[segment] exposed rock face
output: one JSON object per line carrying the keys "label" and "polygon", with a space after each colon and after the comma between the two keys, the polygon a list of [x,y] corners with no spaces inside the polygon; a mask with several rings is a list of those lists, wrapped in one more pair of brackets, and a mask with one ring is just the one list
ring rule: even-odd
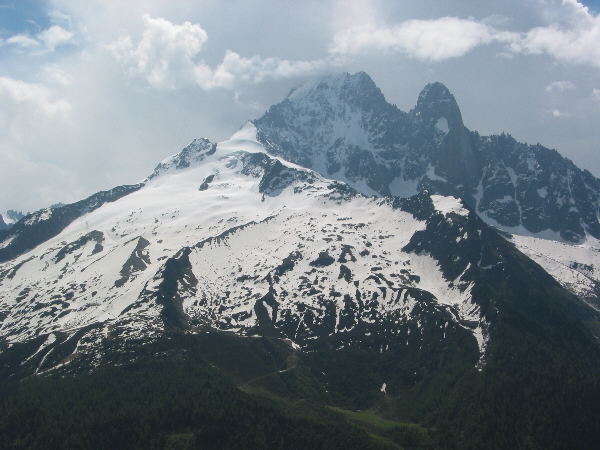
{"label": "exposed rock face", "polygon": [[600,181],[554,151],[539,145],[520,144],[508,135],[482,137],[464,127],[459,107],[450,91],[441,83],[428,84],[419,95],[416,107],[407,114],[389,103],[367,74],[361,73],[328,77],[292,91],[284,101],[271,107],[262,117],[255,121],[259,138],[269,152],[317,171],[325,176],[344,181],[365,194],[409,196],[421,190],[462,196],[488,222],[510,230],[519,228],[533,233],[545,231],[570,242],[581,242],[587,234],[600,239],[598,212],[600,201]]}
{"label": "exposed rock face", "polygon": [[411,114],[418,126],[435,134],[440,133],[445,136],[439,146],[437,158],[434,157],[436,172],[455,185],[464,184],[466,181],[472,183],[476,181],[480,174],[480,168],[473,150],[470,133],[463,124],[461,113],[454,97],[443,84],[436,82],[427,85],[419,95],[416,107],[412,110]]}

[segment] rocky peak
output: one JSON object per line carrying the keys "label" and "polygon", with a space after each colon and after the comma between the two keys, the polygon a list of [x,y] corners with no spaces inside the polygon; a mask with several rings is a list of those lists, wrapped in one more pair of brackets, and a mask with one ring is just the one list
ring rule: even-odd
{"label": "rocky peak", "polygon": [[286,100],[291,103],[296,104],[307,103],[313,103],[320,106],[326,105],[330,108],[337,109],[339,105],[343,105],[366,110],[372,110],[381,106],[387,104],[381,91],[375,84],[368,74],[364,72],[359,72],[352,74],[346,72],[344,73],[326,76],[297,88],[293,89],[288,96]]}
{"label": "rocky peak", "polygon": [[427,122],[434,122],[439,130],[449,129],[454,129],[458,130],[463,127],[463,123],[461,113],[455,98],[446,86],[439,82],[434,82],[426,85],[419,95],[416,107],[411,111],[415,116]]}
{"label": "rocky peak", "polygon": [[270,153],[314,170],[327,177],[346,182],[361,192],[370,195],[392,195],[408,197],[426,188],[429,192],[462,197],[485,219],[509,231],[518,231],[522,227],[529,233],[549,233],[569,242],[581,242],[587,234],[600,239],[598,208],[600,201],[600,180],[582,171],[556,152],[541,146],[528,146],[506,136],[481,136],[465,128],[456,99],[446,86],[438,82],[427,84],[419,96],[416,106],[407,114],[388,102],[371,78],[363,72],[328,76],[293,90],[284,101],[272,107],[259,119],[254,121],[258,139]]}
{"label": "rocky peak", "polygon": [[371,164],[364,158],[373,159],[372,152],[377,145],[376,140],[395,116],[402,114],[396,107],[388,103],[380,90],[366,73],[360,72],[353,74],[345,73],[326,76],[294,89],[282,102],[273,106],[260,118],[252,122],[256,127],[259,139],[271,153],[303,166],[317,170],[321,174],[346,181],[364,178],[351,168],[363,164]]}
{"label": "rocky peak", "polygon": [[469,183],[474,183],[479,176],[480,170],[476,161],[468,131],[463,124],[461,113],[455,98],[446,86],[438,81],[426,85],[419,95],[417,104],[411,112],[415,122],[422,131],[443,137],[436,165],[439,173],[454,184]]}
{"label": "rocky peak", "polygon": [[216,144],[205,138],[194,139],[194,140],[180,152],[165,159],[159,163],[149,178],[150,179],[172,170],[179,170],[187,168],[201,161],[207,156],[213,154],[216,150]]}

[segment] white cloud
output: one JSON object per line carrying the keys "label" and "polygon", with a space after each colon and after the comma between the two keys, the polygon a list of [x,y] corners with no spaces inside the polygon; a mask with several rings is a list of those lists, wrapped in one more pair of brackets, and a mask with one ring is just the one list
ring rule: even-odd
{"label": "white cloud", "polygon": [[23,34],[14,35],[5,40],[4,44],[15,46],[25,49],[38,49],[42,48],[46,52],[51,52],[60,46],[70,42],[75,34],[57,25],[53,25],[48,28],[40,32],[34,36]]}
{"label": "white cloud", "polygon": [[595,100],[600,101],[600,89],[598,88],[593,88],[592,92],[592,96]]}
{"label": "white cloud", "polygon": [[27,82],[9,77],[2,76],[0,80],[0,127],[1,131],[0,136],[0,177],[3,181],[3,188],[0,199],[6,205],[13,205],[23,209],[37,208],[40,202],[47,204],[59,195],[64,195],[65,188],[77,191],[78,187],[72,183],[67,188],[66,181],[72,179],[73,175],[63,168],[68,164],[64,158],[60,164],[48,162],[53,158],[59,158],[62,150],[57,143],[66,140],[65,126],[70,120],[71,103],[58,97],[57,93],[43,84]]}
{"label": "white cloud", "polygon": [[55,64],[47,64],[41,68],[41,77],[46,83],[56,85],[62,86],[66,86],[72,83],[73,79],[72,75],[63,70],[59,65]]}
{"label": "white cloud", "polygon": [[59,10],[51,10],[48,12],[48,16],[53,24],[59,24],[69,29],[73,29],[73,24],[71,16]]}
{"label": "white cloud", "polygon": [[258,83],[268,79],[278,79],[296,77],[312,73],[328,64],[323,60],[305,61],[292,61],[273,57],[263,58],[257,55],[250,57],[243,57],[231,50],[227,50],[222,62],[213,72],[208,66],[203,66],[198,75],[198,83],[205,88],[219,87],[232,88],[239,82]]}
{"label": "white cloud", "polygon": [[595,15],[587,8],[575,0],[563,0],[563,18],[557,18],[555,22],[546,26],[536,27],[526,32],[517,40],[511,43],[511,50],[519,53],[540,54],[545,54],[562,61],[573,63],[582,63],[600,67],[600,15]]}
{"label": "white cloud", "polygon": [[420,60],[439,61],[462,56],[479,46],[495,43],[503,44],[507,48],[498,54],[505,56],[510,52],[514,54],[544,54],[562,61],[600,67],[600,15],[595,15],[586,7],[575,0],[562,0],[561,6],[555,10],[559,13],[548,18],[553,21],[545,25],[532,28],[523,32],[507,31],[500,29],[506,22],[491,16],[479,21],[471,18],[446,17],[424,20],[409,20],[390,26],[384,26],[373,23],[349,27],[336,33],[330,49],[330,53],[342,55],[354,55],[376,51],[392,51],[399,52]]}
{"label": "white cloud", "polygon": [[109,51],[124,65],[130,75],[141,77],[151,86],[157,89],[174,89],[179,86],[194,84],[204,89],[223,88],[231,89],[238,83],[257,83],[267,79],[276,79],[293,77],[313,72],[325,64],[321,61],[291,61],[274,57],[264,58],[258,55],[244,57],[233,51],[227,50],[221,63],[214,68],[201,59],[201,53],[208,38],[206,31],[199,25],[187,21],[182,24],[175,24],[163,18],[154,18],[147,14],[143,15],[144,31],[139,42],[135,45],[130,35],[122,37],[108,46]]}
{"label": "white cloud", "polygon": [[174,24],[164,18],[152,18],[147,14],[143,16],[144,30],[141,40],[135,45],[130,36],[123,37],[109,46],[109,48],[117,59],[124,64],[131,75],[141,76],[153,87],[161,89],[172,89],[182,82],[193,80],[197,57],[208,38],[207,33],[200,26],[187,21],[180,25]]}
{"label": "white cloud", "polygon": [[22,34],[17,34],[19,35],[14,35],[9,38],[5,41],[6,44],[15,45],[20,47],[27,48],[35,47],[39,46],[39,41],[26,35]]}
{"label": "white cloud", "polygon": [[45,46],[49,51],[54,51],[58,46],[63,45],[69,42],[73,37],[73,33],[57,25],[54,25],[44,30],[37,35],[37,37]]}
{"label": "white cloud", "polygon": [[349,55],[374,51],[398,51],[418,59],[436,61],[461,56],[478,46],[495,41],[505,41],[511,38],[511,33],[501,32],[486,24],[469,19],[463,19],[455,17],[444,17],[439,19],[427,20],[409,20],[391,27],[379,27],[373,24],[354,27],[338,32],[334,37],[333,44],[330,50],[333,54]]}
{"label": "white cloud", "polygon": [[553,117],[557,118],[561,117],[565,117],[569,116],[569,114],[557,108],[555,108],[549,111]]}
{"label": "white cloud", "polygon": [[40,112],[49,117],[68,112],[72,108],[66,100],[56,99],[52,91],[45,86],[40,84],[30,83],[8,77],[0,77],[0,103],[3,104],[3,112],[7,115],[12,115],[16,112],[11,111],[11,107],[22,105],[33,108],[36,112]]}
{"label": "white cloud", "polygon": [[574,83],[570,81],[566,80],[558,80],[560,81],[556,81],[552,82],[545,87],[545,91],[550,93],[553,92],[562,92],[575,89],[576,87]]}

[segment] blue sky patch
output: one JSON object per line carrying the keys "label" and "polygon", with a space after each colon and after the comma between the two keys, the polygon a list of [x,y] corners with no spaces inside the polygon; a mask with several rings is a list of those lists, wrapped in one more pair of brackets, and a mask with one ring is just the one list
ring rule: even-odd
{"label": "blue sky patch", "polygon": [[4,36],[18,34],[34,34],[48,27],[50,23],[47,14],[44,2],[41,0],[0,0],[0,33]]}

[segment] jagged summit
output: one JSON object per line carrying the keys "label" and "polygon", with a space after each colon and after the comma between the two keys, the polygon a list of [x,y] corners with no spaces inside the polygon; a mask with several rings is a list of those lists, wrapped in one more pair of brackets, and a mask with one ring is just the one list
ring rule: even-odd
{"label": "jagged summit", "polygon": [[436,99],[450,101],[454,98],[453,97],[449,89],[442,82],[436,81],[427,84],[422,90],[419,95],[419,101],[424,101],[429,98],[430,99]]}
{"label": "jagged summit", "polygon": [[446,86],[439,82],[434,82],[426,85],[419,95],[416,107],[412,111],[415,115],[427,121],[438,120],[446,121],[446,125],[438,124],[438,128],[460,129],[463,125],[461,113],[455,98]]}
{"label": "jagged summit", "polygon": [[547,148],[519,143],[504,136],[482,136],[464,127],[460,109],[454,96],[444,84],[437,82],[427,84],[418,97],[416,106],[407,114],[388,102],[371,78],[363,72],[327,76],[296,89],[280,103],[271,107],[262,117],[254,121],[260,141],[270,153],[314,170],[329,178],[340,180],[369,195],[384,195],[411,196],[424,189],[444,195],[452,194],[462,197],[490,223],[516,233],[544,233],[571,242],[583,242],[588,235],[600,239],[600,224],[597,213],[600,202],[600,181]]}
{"label": "jagged summit", "polygon": [[[305,135],[308,139],[299,144],[304,145],[306,149],[297,149],[294,143],[292,151],[301,150],[288,160],[311,167],[312,149],[317,144],[341,138],[356,145],[364,145],[367,139],[363,130],[365,126],[364,118],[368,116],[377,119],[398,112],[397,108],[387,102],[382,92],[365,72],[359,72],[354,74],[344,73],[321,77],[292,90],[283,101],[270,107],[264,116],[252,122],[260,129],[285,130],[290,140],[295,133]],[[321,153],[317,147],[313,153]]]}
{"label": "jagged summit", "polygon": [[434,129],[436,133],[441,133],[445,137],[440,143],[438,154],[437,172],[455,183],[459,183],[463,180],[471,180],[476,181],[480,175],[480,171],[470,137],[469,132],[464,126],[460,110],[454,96],[445,85],[439,82],[434,82],[426,85],[419,95],[416,107],[411,112],[418,126],[420,125],[426,129]]}
{"label": "jagged summit", "polygon": [[404,112],[388,102],[380,90],[365,72],[352,74],[329,75],[293,90],[286,99],[270,108],[262,117],[255,121],[259,139],[271,153],[293,162],[313,169],[325,176],[343,181],[370,195],[387,194],[410,196],[425,188],[431,188],[432,182],[451,180],[457,184],[464,179],[476,179],[478,172],[467,131],[463,126],[460,112],[453,96],[442,83],[429,84],[422,92],[416,108],[409,113]]}
{"label": "jagged summit", "polygon": [[455,98],[447,87],[443,83],[439,82],[433,82],[429,83],[423,88],[418,97],[417,104],[417,108],[423,107],[433,103],[452,103],[456,104]]}
{"label": "jagged summit", "polygon": [[329,75],[314,80],[292,90],[286,99],[291,102],[296,103],[311,101],[315,101],[320,104],[327,103],[331,106],[338,102],[348,103],[354,106],[369,109],[387,103],[383,94],[368,74],[362,71],[352,74],[347,72]]}
{"label": "jagged summit", "polygon": [[159,163],[153,172],[149,177],[149,180],[159,175],[167,172],[173,169],[180,169],[187,168],[201,161],[207,156],[213,154],[216,150],[216,145],[206,138],[199,138],[194,140],[180,152],[165,159]]}
{"label": "jagged summit", "polygon": [[[276,111],[290,104],[311,103],[323,107],[335,108],[337,103],[348,105],[367,111],[378,109],[396,113],[401,112],[387,101],[383,93],[368,74],[364,70],[353,74],[346,72],[327,75],[306,83],[291,90],[284,101],[271,107],[268,112]],[[433,82],[426,85],[418,96],[417,104],[411,112],[418,116],[437,119],[445,117],[451,126],[463,126],[461,113],[455,98],[448,88],[442,82]]]}

